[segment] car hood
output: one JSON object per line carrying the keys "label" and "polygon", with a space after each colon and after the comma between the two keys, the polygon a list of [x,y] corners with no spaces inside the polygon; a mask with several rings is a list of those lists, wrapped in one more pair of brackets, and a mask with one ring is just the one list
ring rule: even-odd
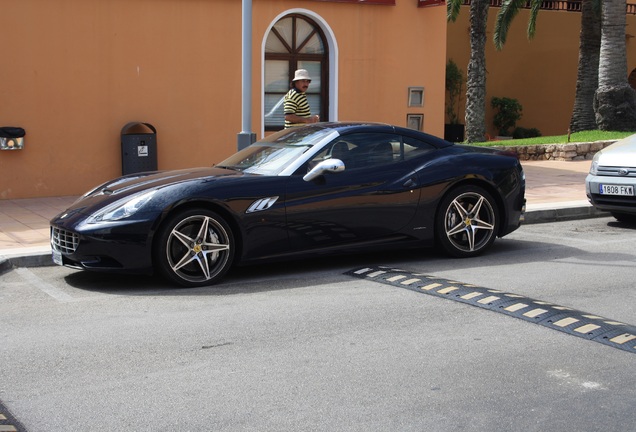
{"label": "car hood", "polygon": [[88,194],[99,193],[118,194],[123,193],[129,190],[149,189],[186,181],[206,179],[212,180],[221,177],[231,177],[244,176],[241,172],[223,168],[207,167],[195,168],[179,170],[148,172],[133,174],[117,178],[103,184],[93,190]]}
{"label": "car hood", "polygon": [[111,180],[95,188],[85,194],[74,203],[70,208],[87,208],[98,203],[102,205],[106,202],[111,202],[140,192],[163,188],[172,185],[189,182],[209,182],[221,179],[235,179],[246,176],[242,172],[223,168],[209,167],[187,169],[137,173],[124,176]]}
{"label": "car hood", "polygon": [[598,152],[597,160],[599,165],[604,166],[629,167],[636,167],[636,134],[635,134],[622,139]]}

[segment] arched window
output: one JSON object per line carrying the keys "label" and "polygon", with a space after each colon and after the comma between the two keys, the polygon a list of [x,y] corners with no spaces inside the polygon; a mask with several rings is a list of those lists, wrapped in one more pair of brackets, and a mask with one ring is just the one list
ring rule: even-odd
{"label": "arched window", "polygon": [[635,89],[636,89],[636,69],[633,69],[628,78],[628,81],[631,87]]}
{"label": "arched window", "polygon": [[308,17],[298,14],[291,14],[279,20],[272,28],[266,39],[265,48],[264,94],[265,130],[270,131],[284,129],[284,118],[282,101],[289,88],[296,69],[306,69],[312,79],[307,95],[312,114],[319,114],[322,122],[328,120],[328,93],[327,84],[328,60],[327,45],[325,37],[318,25]]}

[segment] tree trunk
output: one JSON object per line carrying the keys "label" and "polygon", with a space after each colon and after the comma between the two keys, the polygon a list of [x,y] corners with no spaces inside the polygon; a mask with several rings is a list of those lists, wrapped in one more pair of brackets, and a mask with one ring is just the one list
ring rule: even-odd
{"label": "tree trunk", "polygon": [[486,106],[486,57],[485,53],[486,37],[486,29],[489,5],[489,0],[472,0],[470,7],[470,59],[467,70],[467,82],[466,105],[465,121],[466,129],[466,138],[468,142],[482,142],[486,140],[485,114]]}
{"label": "tree trunk", "polygon": [[627,131],[633,130],[636,126],[636,91],[629,86],[627,79],[627,63],[625,38],[626,34],[626,0],[602,0],[602,29],[599,65],[599,87],[596,93],[594,106],[596,114],[596,121],[599,129],[604,130]]}
{"label": "tree trunk", "polygon": [[599,12],[594,6],[594,0],[582,0],[581,23],[579,55],[575,100],[570,125],[571,132],[575,132],[587,130],[595,130],[597,126],[593,104],[596,91],[598,87],[599,59],[601,40],[601,17]]}

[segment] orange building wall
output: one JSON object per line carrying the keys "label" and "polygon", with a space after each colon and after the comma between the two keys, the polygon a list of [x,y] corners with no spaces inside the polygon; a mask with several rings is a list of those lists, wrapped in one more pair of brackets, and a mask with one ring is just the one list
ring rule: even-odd
{"label": "orange building wall", "polygon": [[[237,135],[241,130],[241,1],[230,0],[2,0],[3,32],[0,44],[4,64],[0,71],[0,126],[22,126],[26,131],[24,150],[0,151],[0,199],[76,195],[121,173],[120,129],[130,121],[148,122],[157,128],[159,170],[217,163],[237,149]],[[416,8],[416,2],[398,1],[396,7],[288,0],[259,0],[253,2],[253,70],[252,131],[261,134],[261,45],[266,31],[276,17],[288,10],[311,10],[327,22],[337,39],[339,54],[337,119],[344,120],[371,120],[406,125],[406,113],[424,113],[424,130],[441,136],[443,129],[444,90],[443,86],[446,43],[445,8]],[[412,110],[407,107],[407,86],[425,86],[425,107]]]}
{"label": "orange building wall", "polygon": [[[527,35],[528,10],[522,10],[516,17],[510,29],[507,41],[502,51],[497,51],[492,40],[498,8],[491,7],[489,11],[486,52],[486,67],[488,72],[486,80],[487,93],[486,120],[487,132],[492,136],[498,135],[492,123],[494,111],[490,106],[492,96],[516,98],[523,107],[523,115],[516,125],[528,128],[538,128],[543,135],[559,135],[567,133],[574,103],[577,73],[580,24],[581,14],[573,12],[540,10],[538,17],[535,39],[528,40]],[[462,7],[457,22],[448,24],[448,58],[452,58],[465,73],[469,61],[470,49],[468,36],[469,20],[469,7]],[[627,55],[628,69],[625,76],[636,67],[636,47],[634,38],[627,37]],[[627,15],[627,34],[636,35],[636,16]],[[463,110],[459,118],[464,118]],[[462,111],[465,103],[463,99]]]}

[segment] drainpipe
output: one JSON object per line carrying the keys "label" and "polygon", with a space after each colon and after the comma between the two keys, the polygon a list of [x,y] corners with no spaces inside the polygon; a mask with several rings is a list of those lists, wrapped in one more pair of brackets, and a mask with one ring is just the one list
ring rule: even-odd
{"label": "drainpipe", "polygon": [[251,78],[252,64],[252,0],[242,0],[242,130],[238,135],[238,150],[241,150],[256,141],[256,134],[251,132],[252,116],[252,107],[251,103],[252,99],[252,76]]}

